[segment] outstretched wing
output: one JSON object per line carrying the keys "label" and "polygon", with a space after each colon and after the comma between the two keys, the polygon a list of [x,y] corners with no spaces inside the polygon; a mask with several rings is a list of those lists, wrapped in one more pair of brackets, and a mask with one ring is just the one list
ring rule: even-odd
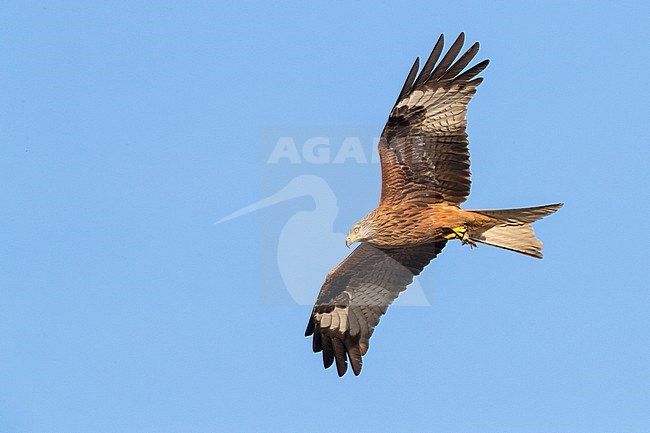
{"label": "outstretched wing", "polygon": [[336,361],[338,375],[342,376],[347,370],[347,359],[349,359],[355,376],[360,373],[362,365],[362,356],[366,354],[371,335],[388,307],[433,258],[438,255],[447,242],[443,241],[410,248],[392,249],[381,249],[363,242],[342,262],[328,274],[322,287],[310,318],[305,335],[309,336],[313,334],[313,352],[322,352],[325,369],[329,367]]}
{"label": "outstretched wing", "polygon": [[466,125],[467,105],[483,78],[474,78],[487,67],[489,61],[485,60],[462,72],[478,52],[479,44],[475,43],[456,61],[464,42],[464,36],[462,32],[438,64],[438,60],[443,50],[444,40],[442,34],[418,76],[419,58],[415,61],[384,129],[379,145],[382,170],[382,202],[394,203],[412,199],[422,199],[432,202],[443,202],[456,205],[464,202],[470,191],[470,166]]}

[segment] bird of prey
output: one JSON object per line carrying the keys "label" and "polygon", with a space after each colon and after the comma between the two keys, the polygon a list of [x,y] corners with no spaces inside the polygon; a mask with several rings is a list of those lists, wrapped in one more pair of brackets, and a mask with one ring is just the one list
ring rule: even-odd
{"label": "bird of prey", "polygon": [[448,241],[455,239],[472,247],[481,242],[541,259],[542,242],[535,236],[531,223],[558,210],[563,204],[503,210],[466,210],[459,208],[470,192],[470,166],[466,128],[467,105],[484,78],[476,77],[488,66],[488,59],[466,69],[477,53],[480,45],[476,43],[458,58],[465,40],[462,32],[439,62],[445,38],[441,35],[419,74],[419,58],[415,60],[386,123],[378,146],[382,173],[382,190],[379,206],[353,225],[346,238],[346,246],[360,241],[359,246],[326,276],[309,320],[305,336],[313,336],[313,352],[322,352],[324,367],[329,368],[335,361],[339,377],[344,375],[350,362],[354,375],[359,375],[362,367],[362,358],[368,350],[370,337],[387,308],[425,266],[440,253]]}

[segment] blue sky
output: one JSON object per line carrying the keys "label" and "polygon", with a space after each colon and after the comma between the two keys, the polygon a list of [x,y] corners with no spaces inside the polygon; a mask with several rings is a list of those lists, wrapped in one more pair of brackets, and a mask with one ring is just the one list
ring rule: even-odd
{"label": "blue sky", "polygon": [[[367,2],[344,3],[152,2],[15,2],[0,5],[1,78],[0,128],[0,432],[171,432],[262,431],[583,432],[648,432],[650,428],[650,293],[648,288],[649,140],[648,125],[650,7],[644,2],[403,2],[390,6]],[[336,197],[331,230],[317,239],[335,239],[378,202],[379,165],[355,160],[269,164],[267,160],[279,136],[293,136],[300,147],[310,137],[329,137],[333,156],[346,137],[357,136],[370,157],[372,136],[379,133],[414,57],[427,56],[440,32],[452,39],[461,31],[482,44],[478,57],[492,59],[468,114],[474,184],[467,208],[515,207],[565,201],[565,208],[535,226],[546,247],[542,262],[485,246],[475,250],[451,244],[421,275],[418,306],[392,307],[374,334],[361,376],[338,378],[333,370],[325,371],[303,334],[310,310],[284,284],[292,278],[302,284],[303,296],[315,296],[324,274],[348,250],[342,245],[309,251],[306,235],[285,229],[291,218],[318,207],[306,194],[216,225],[223,217],[282,189],[297,176],[317,176]],[[278,255],[298,252],[305,275],[282,272]]]}

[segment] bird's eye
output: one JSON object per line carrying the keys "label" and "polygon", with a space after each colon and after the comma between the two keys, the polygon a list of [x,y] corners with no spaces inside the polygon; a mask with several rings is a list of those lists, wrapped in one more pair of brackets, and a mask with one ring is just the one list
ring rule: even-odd
{"label": "bird's eye", "polygon": [[358,233],[359,231],[359,227],[355,227],[354,230],[355,233]]}

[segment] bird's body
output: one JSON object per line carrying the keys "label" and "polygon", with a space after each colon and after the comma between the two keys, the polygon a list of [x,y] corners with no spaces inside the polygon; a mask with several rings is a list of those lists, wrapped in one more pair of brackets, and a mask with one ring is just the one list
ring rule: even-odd
{"label": "bird's body", "polygon": [[348,359],[356,376],[361,372],[362,357],[367,351],[370,336],[389,305],[444,247],[448,241],[458,239],[464,244],[484,243],[541,259],[542,242],[534,235],[532,223],[558,210],[562,204],[503,210],[466,210],[459,208],[470,192],[470,167],[466,123],[467,105],[483,79],[478,76],[488,64],[487,59],[465,70],[478,51],[477,42],[458,58],[465,38],[462,33],[441,59],[444,37],[440,37],[428,59],[419,73],[419,58],[413,65],[391,112],[378,145],[382,171],[382,191],[379,206],[352,226],[346,238],[346,244],[361,243],[350,255],[327,275],[309,320],[306,335],[313,335],[313,351],[322,353],[326,369],[335,362],[339,376],[346,372]]}
{"label": "bird's body", "polygon": [[464,210],[457,206],[440,203],[428,203],[424,201],[409,201],[396,206],[383,204],[369,214],[370,219],[374,227],[375,234],[368,242],[375,246],[384,248],[407,247],[449,239],[453,237],[453,229],[463,227],[472,232],[477,232],[489,228],[498,222],[494,219],[476,212]]}

